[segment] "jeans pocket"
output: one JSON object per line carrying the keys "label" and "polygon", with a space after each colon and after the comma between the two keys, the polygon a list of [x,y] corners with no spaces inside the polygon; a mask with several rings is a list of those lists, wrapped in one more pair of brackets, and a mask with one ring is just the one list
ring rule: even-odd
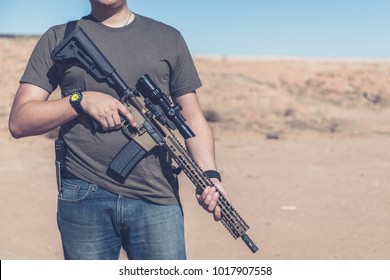
{"label": "jeans pocket", "polygon": [[62,182],[61,186],[61,190],[58,195],[58,197],[59,201],[68,202],[79,202],[86,199],[91,193],[94,185],[79,179],[63,179]]}

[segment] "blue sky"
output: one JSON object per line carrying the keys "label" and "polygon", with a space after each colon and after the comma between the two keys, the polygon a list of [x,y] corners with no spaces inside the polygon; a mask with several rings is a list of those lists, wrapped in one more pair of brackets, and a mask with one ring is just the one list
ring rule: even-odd
{"label": "blue sky", "polygon": [[[196,55],[229,55],[252,56],[315,57],[346,58],[367,58],[390,59],[390,0],[240,0],[198,0],[194,1],[182,0],[128,0],[129,6],[134,12],[162,21],[179,29],[185,38],[192,53]],[[50,26],[78,18],[90,13],[89,0],[0,0],[0,34],[41,34]]]}

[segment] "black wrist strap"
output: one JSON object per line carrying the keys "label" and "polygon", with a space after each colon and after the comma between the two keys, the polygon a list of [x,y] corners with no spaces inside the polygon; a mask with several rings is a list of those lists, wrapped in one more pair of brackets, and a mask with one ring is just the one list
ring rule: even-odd
{"label": "black wrist strap", "polygon": [[206,175],[209,179],[213,178],[217,178],[221,183],[222,181],[221,176],[219,172],[215,170],[206,170],[205,172],[204,170],[204,175]]}

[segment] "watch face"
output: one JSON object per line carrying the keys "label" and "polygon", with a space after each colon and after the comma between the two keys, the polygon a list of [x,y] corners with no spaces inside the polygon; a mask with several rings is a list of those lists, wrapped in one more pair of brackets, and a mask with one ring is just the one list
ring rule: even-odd
{"label": "watch face", "polygon": [[81,105],[82,104],[80,104],[83,97],[82,93],[80,92],[75,92],[69,97],[71,98],[69,100],[71,105],[80,115],[83,111]]}
{"label": "watch face", "polygon": [[71,101],[74,102],[76,102],[80,100],[80,95],[78,93],[74,93],[71,97]]}

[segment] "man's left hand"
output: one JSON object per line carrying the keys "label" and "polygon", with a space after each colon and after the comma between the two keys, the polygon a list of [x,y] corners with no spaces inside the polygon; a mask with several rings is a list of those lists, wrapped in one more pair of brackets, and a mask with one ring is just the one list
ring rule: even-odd
{"label": "man's left hand", "polygon": [[217,202],[219,197],[219,193],[223,195],[228,200],[228,196],[222,184],[218,179],[214,178],[213,178],[209,180],[211,180],[215,186],[211,186],[206,187],[202,194],[198,194],[196,195],[199,205],[201,205],[204,209],[210,213],[213,213],[214,219],[215,221],[219,221],[221,218],[221,210],[219,206],[217,206]]}

